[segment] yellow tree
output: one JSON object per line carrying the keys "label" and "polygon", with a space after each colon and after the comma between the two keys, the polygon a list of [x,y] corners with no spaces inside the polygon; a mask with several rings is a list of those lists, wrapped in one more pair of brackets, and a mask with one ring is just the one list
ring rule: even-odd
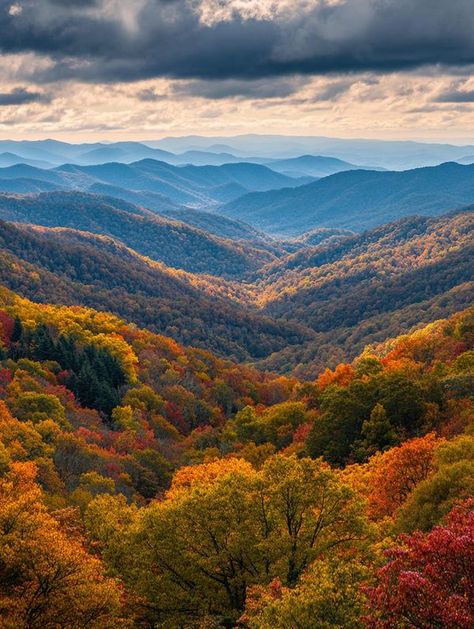
{"label": "yellow tree", "polygon": [[285,587],[276,579],[268,587],[256,586],[249,590],[245,612],[239,621],[245,626],[254,629],[359,629],[363,624],[362,620],[365,610],[365,597],[362,590],[362,586],[370,574],[368,568],[359,561],[349,557],[338,557],[336,561],[328,560],[317,561],[305,572],[297,586],[293,588]]}
{"label": "yellow tree", "polygon": [[[246,462],[235,458],[180,470],[167,497],[144,508],[119,535],[114,535],[113,549],[108,548],[106,539],[104,554],[134,592],[146,599],[151,622],[168,626],[188,626],[188,622],[208,616],[228,624],[234,623],[244,609],[248,586],[268,583],[275,577],[287,585],[294,585],[309,564],[336,551],[357,546],[367,533],[361,507],[351,490],[340,482],[334,472],[320,461],[275,455],[267,460],[259,471]],[[101,530],[95,513],[95,530]],[[104,509],[102,513],[104,520],[110,518]]]}
{"label": "yellow tree", "polygon": [[68,538],[58,522],[46,511],[41,499],[41,491],[34,480],[36,471],[33,463],[12,463],[10,471],[0,479],[0,625],[6,629],[55,629],[62,626],[71,629],[103,629],[127,625],[120,618],[120,591],[115,581],[105,577],[99,560],[88,555],[79,538]]}

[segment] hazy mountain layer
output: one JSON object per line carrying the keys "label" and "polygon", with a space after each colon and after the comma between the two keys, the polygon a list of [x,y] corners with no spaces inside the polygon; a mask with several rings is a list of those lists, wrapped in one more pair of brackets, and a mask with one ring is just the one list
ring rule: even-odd
{"label": "hazy mountain layer", "polygon": [[270,234],[297,235],[316,227],[341,228],[360,231],[412,214],[437,215],[474,202],[474,165],[462,165],[454,163],[446,163],[436,167],[397,172],[353,171],[340,173],[321,179],[311,184],[293,189],[274,190],[266,193],[252,193],[222,206],[218,211],[229,218],[235,216]]}

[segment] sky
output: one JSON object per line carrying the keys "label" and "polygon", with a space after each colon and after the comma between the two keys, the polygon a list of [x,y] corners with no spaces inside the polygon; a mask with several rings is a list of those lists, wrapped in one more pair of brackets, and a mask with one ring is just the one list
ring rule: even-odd
{"label": "sky", "polygon": [[127,139],[148,140],[180,135],[235,135],[241,133],[269,133],[439,141],[465,144],[474,142],[474,0],[0,0],[0,139],[38,139],[52,137],[72,142]]}

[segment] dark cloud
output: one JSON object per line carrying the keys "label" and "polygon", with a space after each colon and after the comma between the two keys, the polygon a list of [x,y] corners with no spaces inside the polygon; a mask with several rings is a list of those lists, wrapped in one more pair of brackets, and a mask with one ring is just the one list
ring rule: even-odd
{"label": "dark cloud", "polygon": [[100,4],[100,0],[48,0],[51,4],[68,8],[75,7],[80,8],[91,7],[95,7]]}
{"label": "dark cloud", "polygon": [[50,102],[51,98],[47,95],[43,93],[29,91],[24,88],[16,88],[9,92],[0,93],[0,106],[12,106],[33,103],[43,103]]}
{"label": "dark cloud", "polygon": [[[283,15],[278,13],[271,19],[245,18],[235,9],[225,21],[203,24],[198,15],[199,0],[145,0],[141,3],[123,0],[121,8],[141,7],[131,25],[129,15],[119,10],[113,11],[105,0],[84,3],[55,0],[16,0],[23,10],[10,14],[11,1],[0,0],[0,50],[6,53],[32,52],[48,56],[53,62],[51,69],[36,73],[30,78],[39,82],[70,79],[101,82],[132,81],[162,76],[181,79],[212,81],[218,79],[246,80],[297,74],[321,74],[414,69],[432,64],[460,67],[474,62],[474,15],[473,0],[347,0],[334,4],[326,0],[314,0],[314,6],[295,1],[292,9]],[[212,92],[210,84],[191,84],[187,88]],[[230,80],[227,84],[231,96],[235,86]]]}
{"label": "dark cloud", "polygon": [[436,98],[435,101],[441,103],[474,103],[474,90],[449,89],[445,91]]}
{"label": "dark cloud", "polygon": [[242,99],[270,99],[285,98],[291,95],[300,87],[304,84],[303,80],[292,78],[283,79],[279,78],[261,79],[243,80],[227,79],[219,81],[206,81],[202,80],[182,81],[173,84],[173,94],[180,96],[195,96],[215,100],[231,98]]}
{"label": "dark cloud", "polygon": [[330,83],[322,89],[316,93],[315,100],[320,101],[331,101],[336,100],[350,89],[353,83],[353,80],[348,79]]}

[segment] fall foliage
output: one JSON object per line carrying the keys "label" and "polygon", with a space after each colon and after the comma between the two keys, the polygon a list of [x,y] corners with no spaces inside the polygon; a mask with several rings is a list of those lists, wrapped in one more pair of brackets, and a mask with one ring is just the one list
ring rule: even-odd
{"label": "fall foliage", "polygon": [[454,506],[443,525],[437,526],[427,534],[418,532],[401,537],[402,544],[387,551],[388,563],[377,572],[378,584],[368,590],[371,612],[368,618],[368,627],[380,628],[397,626],[402,627],[450,627],[462,629],[469,629],[474,624],[474,522],[473,499]]}
{"label": "fall foliage", "polygon": [[[88,308],[36,304],[1,288],[0,299],[0,622],[7,629],[141,627],[282,627],[456,627],[466,629],[472,621],[471,547],[474,443],[472,395],[473,309],[367,350],[354,361],[324,371],[313,381],[302,382],[227,360],[126,323],[110,314]],[[421,596],[412,597],[414,583]]]}

